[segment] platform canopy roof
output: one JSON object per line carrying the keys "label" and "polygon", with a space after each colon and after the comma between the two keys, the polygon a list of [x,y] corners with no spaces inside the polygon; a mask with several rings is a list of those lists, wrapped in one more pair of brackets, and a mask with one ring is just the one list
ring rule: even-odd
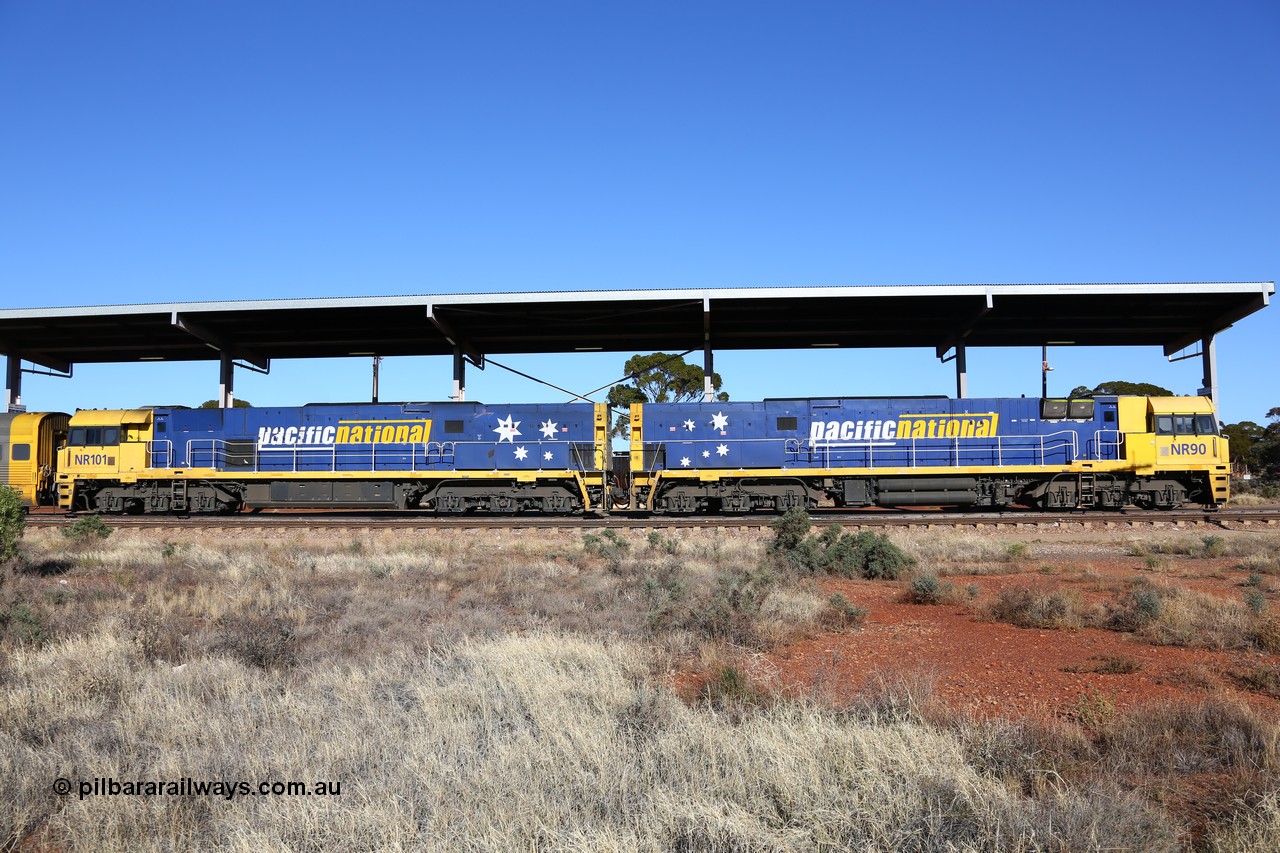
{"label": "platform canopy roof", "polygon": [[957,345],[988,347],[1055,345],[1161,346],[1169,355],[1218,332],[1267,305],[1274,290],[1273,282],[1191,283],[932,285],[540,292],[170,303],[0,310],[0,351],[56,370],[77,363],[214,360],[224,351],[241,360],[260,365],[277,358],[453,354],[456,345],[476,361],[487,354],[590,351],[639,352],[702,349],[706,340],[717,350],[829,347],[931,347],[941,355]]}

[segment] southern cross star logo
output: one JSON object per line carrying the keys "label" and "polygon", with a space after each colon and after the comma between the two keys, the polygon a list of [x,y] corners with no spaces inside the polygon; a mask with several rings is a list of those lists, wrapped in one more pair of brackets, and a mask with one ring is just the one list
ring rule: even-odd
{"label": "southern cross star logo", "polygon": [[539,428],[545,438],[549,440],[555,439],[557,435],[558,425],[548,419],[548,420],[542,423]]}
{"label": "southern cross star logo", "polygon": [[726,444],[719,444],[716,448],[717,455],[722,456],[726,456],[729,451],[729,449]]}
{"label": "southern cross star logo", "polygon": [[692,432],[695,428],[695,424],[692,419],[688,419],[683,422],[683,426],[686,431]]}
{"label": "southern cross star logo", "polygon": [[727,427],[728,421],[728,417],[721,411],[712,416],[711,426],[716,430],[723,430]]}
{"label": "southern cross star logo", "polygon": [[513,422],[513,416],[508,414],[507,418],[498,420],[498,427],[493,430],[498,433],[498,439],[499,443],[506,441],[514,443],[514,437],[522,435],[518,428],[521,422]]}
{"label": "southern cross star logo", "polygon": [[691,464],[691,460],[687,457],[682,457],[679,464],[683,467],[689,467]]}
{"label": "southern cross star logo", "polygon": [[521,461],[525,460],[528,454],[528,452],[526,448],[522,446],[515,448],[515,458]]}
{"label": "southern cross star logo", "polygon": [[710,451],[705,449],[702,453],[703,458],[709,458],[710,456]]}
{"label": "southern cross star logo", "polygon": [[545,461],[551,461],[553,457],[552,451],[547,451],[543,453]]}

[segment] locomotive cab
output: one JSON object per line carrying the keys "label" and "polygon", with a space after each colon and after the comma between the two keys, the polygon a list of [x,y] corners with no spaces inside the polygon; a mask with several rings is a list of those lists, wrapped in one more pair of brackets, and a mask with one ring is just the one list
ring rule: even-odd
{"label": "locomotive cab", "polygon": [[1229,451],[1227,438],[1221,436],[1212,401],[1206,397],[1195,397],[1151,397],[1147,399],[1155,467],[1162,472],[1178,472],[1188,484],[1203,484],[1211,493],[1213,499],[1205,504],[1224,505],[1229,499]]}
{"label": "locomotive cab", "polygon": [[148,462],[152,414],[150,410],[81,410],[70,418],[65,446],[58,453],[58,506],[68,510],[74,509],[77,481],[136,481],[138,472],[146,470]]}

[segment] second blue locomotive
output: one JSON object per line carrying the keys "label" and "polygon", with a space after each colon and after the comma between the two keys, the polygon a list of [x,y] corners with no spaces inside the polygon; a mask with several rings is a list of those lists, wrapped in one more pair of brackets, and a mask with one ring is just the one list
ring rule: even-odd
{"label": "second blue locomotive", "polygon": [[760,509],[810,508],[825,504],[848,507],[968,506],[1001,508],[1015,503],[1044,509],[1133,506],[1168,509],[1190,502],[1212,507],[1227,502],[1228,472],[1226,440],[1220,437],[1211,402],[1205,397],[1110,397],[1076,399],[915,397],[782,399],[745,403],[639,404],[631,411],[631,467],[638,506],[665,513],[743,512]]}

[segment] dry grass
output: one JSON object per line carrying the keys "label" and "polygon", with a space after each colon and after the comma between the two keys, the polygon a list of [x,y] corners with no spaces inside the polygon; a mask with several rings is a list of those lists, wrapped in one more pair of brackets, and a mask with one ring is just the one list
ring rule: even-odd
{"label": "dry grass", "polygon": [[1028,563],[1035,555],[1035,546],[1020,540],[970,533],[939,533],[931,531],[924,535],[911,531],[894,531],[889,538],[922,568],[942,576],[958,574],[968,575],[1007,574],[1026,570]]}
{"label": "dry grass", "polygon": [[994,600],[986,605],[982,613],[985,618],[995,621],[1005,622],[1023,628],[1050,629],[1072,629],[1082,627],[1089,616],[1078,592],[1071,590],[1038,590],[1023,586],[1003,588]]}
{"label": "dry grass", "polygon": [[[168,543],[118,537],[85,545],[46,535],[28,538],[25,557],[0,593],[0,646],[23,643],[22,634],[38,633],[40,642],[85,634],[103,617],[122,613],[125,629],[141,637],[147,657],[176,664],[214,652],[231,654],[248,663],[269,666],[303,666],[332,659],[364,659],[401,646],[424,652],[458,642],[550,627],[590,635],[629,637],[664,646],[670,655],[692,655],[701,639],[719,637],[741,645],[765,648],[818,629],[827,600],[810,580],[772,575],[756,568],[763,550],[757,541],[711,535],[686,537],[675,550],[635,545],[621,559],[585,549],[581,538],[551,534],[547,537],[447,537],[406,543],[358,538],[347,543],[261,542],[219,545],[207,540]],[[2,616],[16,605],[22,619],[5,621]]]}
{"label": "dry grass", "polygon": [[[699,534],[627,539],[626,548],[585,547],[580,536],[543,536],[356,538],[348,542],[152,542],[120,536],[79,545],[38,533],[27,538],[24,559],[5,573],[0,594],[0,849],[52,849],[707,850],[1003,850],[1180,849],[1187,832],[1157,794],[1179,772],[1226,774],[1228,792],[1276,789],[1273,729],[1237,707],[1109,719],[1087,733],[1076,725],[954,720],[933,694],[937,675],[909,669],[883,674],[850,703],[784,697],[758,651],[837,624],[854,629],[812,582],[763,569],[763,543],[756,538]],[[49,785],[55,778],[341,782],[337,797],[56,797]],[[1206,839],[1274,838],[1276,805],[1256,797],[1227,809]],[[704,700],[682,703],[664,681],[672,669],[711,674]],[[974,545],[973,559],[995,559]]]}
{"label": "dry grass", "polygon": [[[1071,787],[1038,796],[1020,794],[970,765],[961,738],[942,728],[899,720],[868,722],[804,704],[780,703],[733,718],[679,703],[670,693],[648,686],[642,656],[632,647],[556,635],[494,638],[425,657],[405,650],[356,666],[329,661],[303,672],[266,671],[223,657],[201,657],[180,670],[146,660],[114,624],[96,634],[14,654],[7,666],[0,772],[13,781],[5,835],[73,849],[369,849],[494,850],[807,849],[824,846],[830,849],[1094,849],[1105,841],[1149,849],[1175,849],[1174,827],[1136,795]],[[47,786],[57,777],[340,781],[341,797],[244,797],[228,801],[197,797],[54,797]]]}
{"label": "dry grass", "polygon": [[1269,649],[1280,644],[1280,624],[1264,609],[1253,609],[1243,601],[1235,601],[1172,584],[1142,580],[1133,584],[1129,592],[1116,598],[1109,606],[1105,615],[1097,616],[1093,622],[1098,626],[1133,632],[1155,645],[1171,645],[1219,650],[1258,648]]}
{"label": "dry grass", "polygon": [[1181,534],[1172,536],[1155,534],[1136,539],[1128,539],[1123,544],[1129,554],[1134,556],[1171,555],[1210,559],[1217,558],[1231,558],[1244,559],[1272,557],[1280,550],[1280,535],[1264,533],[1229,536],[1215,533],[1197,535]]}
{"label": "dry grass", "polygon": [[1230,817],[1225,824],[1214,829],[1206,840],[1204,849],[1216,853],[1236,853],[1246,851],[1280,850],[1280,791],[1272,790],[1259,798],[1255,804],[1242,803],[1243,807]]}
{"label": "dry grass", "polygon": [[[1251,588],[1245,591],[1245,598],[1239,602],[1173,584],[1142,579],[1117,587],[1128,591],[1118,593],[1105,605],[1088,605],[1077,590],[1041,588],[1019,585],[1004,588],[979,611],[982,618],[1034,629],[1074,629],[1089,627],[1131,632],[1153,644],[1219,650],[1260,649],[1273,652],[1280,650],[1280,616],[1271,613],[1262,594]],[[1250,594],[1258,597],[1262,605],[1249,606]]]}

